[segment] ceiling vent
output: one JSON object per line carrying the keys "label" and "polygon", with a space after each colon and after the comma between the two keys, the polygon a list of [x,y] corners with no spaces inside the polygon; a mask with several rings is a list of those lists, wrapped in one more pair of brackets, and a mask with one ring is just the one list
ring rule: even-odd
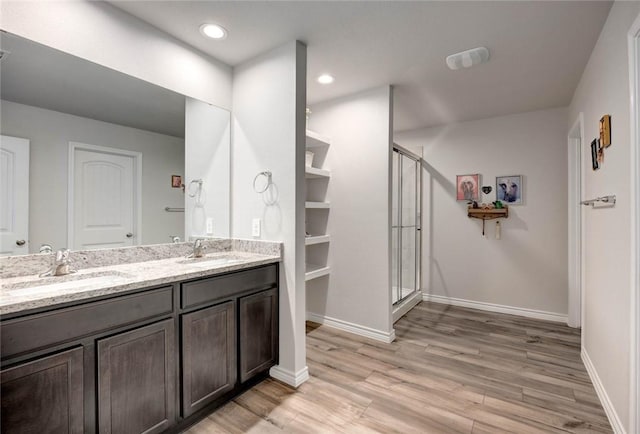
{"label": "ceiling vent", "polygon": [[446,58],[446,65],[452,70],[456,70],[464,68],[469,68],[476,65],[487,62],[489,59],[489,50],[485,47],[478,47],[451,55]]}

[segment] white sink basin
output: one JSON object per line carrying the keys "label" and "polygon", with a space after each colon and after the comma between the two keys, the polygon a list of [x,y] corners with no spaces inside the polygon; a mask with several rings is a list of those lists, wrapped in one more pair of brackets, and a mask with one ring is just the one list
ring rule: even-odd
{"label": "white sink basin", "polygon": [[191,266],[192,267],[203,268],[207,268],[211,267],[231,264],[240,262],[243,260],[236,257],[228,256],[221,256],[223,257],[218,257],[206,258],[208,257],[186,259],[178,262],[178,263]]}
{"label": "white sink basin", "polygon": [[[127,280],[126,276],[119,274],[108,274],[104,275],[84,278],[80,275],[75,279],[52,283],[40,284],[36,281],[14,285],[3,286],[3,290],[10,291],[16,295],[25,296],[30,296],[60,291],[70,290],[98,285],[111,284],[116,284],[121,283]],[[48,281],[54,278],[47,278]]]}

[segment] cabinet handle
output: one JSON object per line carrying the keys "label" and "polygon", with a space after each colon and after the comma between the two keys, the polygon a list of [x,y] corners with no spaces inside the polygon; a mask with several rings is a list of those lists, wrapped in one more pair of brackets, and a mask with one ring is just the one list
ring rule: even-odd
{"label": "cabinet handle", "polygon": [[26,241],[24,240],[16,240],[16,245],[21,246],[22,246],[26,244]]}

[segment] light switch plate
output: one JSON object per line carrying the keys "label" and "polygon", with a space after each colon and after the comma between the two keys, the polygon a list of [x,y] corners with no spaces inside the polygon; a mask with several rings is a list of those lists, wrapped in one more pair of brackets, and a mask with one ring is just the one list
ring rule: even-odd
{"label": "light switch plate", "polygon": [[213,233],[213,219],[209,217],[209,218],[206,219],[206,232],[208,235],[212,235]]}
{"label": "light switch plate", "polygon": [[255,237],[260,237],[261,229],[261,219],[255,217],[252,221],[252,236]]}

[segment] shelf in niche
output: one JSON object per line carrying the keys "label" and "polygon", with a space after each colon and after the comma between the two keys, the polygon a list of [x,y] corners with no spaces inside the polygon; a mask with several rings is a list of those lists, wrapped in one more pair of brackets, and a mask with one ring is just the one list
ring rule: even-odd
{"label": "shelf in niche", "polygon": [[330,141],[328,138],[310,130],[306,130],[306,147],[309,148],[327,147],[330,146]]}
{"label": "shelf in niche", "polygon": [[305,282],[307,281],[324,276],[330,274],[330,267],[325,265],[306,264]]}
{"label": "shelf in niche", "polygon": [[324,243],[329,243],[330,241],[330,235],[315,235],[311,236],[305,237],[305,245],[312,245]]}
{"label": "shelf in niche", "polygon": [[305,203],[305,208],[310,209],[329,209],[330,207],[330,203],[328,202],[312,202],[308,201],[306,202]]}
{"label": "shelf in niche", "polygon": [[322,169],[311,167],[305,167],[305,177],[308,179],[329,178],[330,178],[330,174],[331,174],[329,170]]}

